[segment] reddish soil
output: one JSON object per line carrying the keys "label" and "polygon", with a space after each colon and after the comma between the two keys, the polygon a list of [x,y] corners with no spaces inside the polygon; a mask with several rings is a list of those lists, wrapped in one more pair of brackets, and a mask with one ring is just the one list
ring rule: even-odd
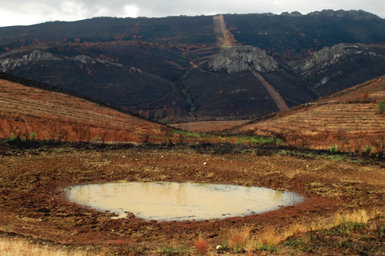
{"label": "reddish soil", "polygon": [[88,101],[61,93],[34,88],[4,80],[0,80],[0,138],[8,138],[12,133],[18,137],[30,138],[32,132],[37,133],[35,139],[44,140],[75,141],[114,141],[135,142],[142,141],[151,136],[161,136],[165,134],[167,129],[164,125],[157,124],[126,114],[111,109]]}
{"label": "reddish soil", "polygon": [[380,100],[385,100],[385,76],[384,76],[353,87],[323,99],[272,115],[267,118],[235,129],[231,132],[235,134],[242,133],[281,137],[287,145],[295,146],[303,148],[322,149],[328,149],[332,146],[336,145],[341,151],[358,151],[363,152],[368,145],[372,147],[372,153],[385,153],[385,114],[382,114],[377,111],[377,105]]}
{"label": "reddish soil", "polygon": [[[332,216],[336,211],[341,212],[358,208],[370,211],[374,209],[381,210],[385,209],[385,178],[384,165],[376,163],[366,165],[343,162],[298,158],[278,155],[264,156],[257,152],[233,153],[216,155],[211,153],[198,152],[189,148],[175,148],[171,150],[138,148],[114,150],[87,150],[64,146],[60,148],[43,149],[45,148],[14,151],[5,149],[0,159],[0,230],[25,236],[64,244],[106,246],[112,250],[133,247],[142,254],[153,254],[160,246],[175,245],[185,245],[191,248],[194,240],[201,236],[212,246],[224,242],[231,228],[249,227],[253,236],[268,228],[283,230],[287,225],[295,223],[306,225],[311,222]],[[76,184],[99,183],[122,180],[129,181],[164,181],[236,184],[250,186],[264,186],[280,190],[297,192],[307,199],[298,205],[259,215],[218,220],[171,222],[144,221],[133,216],[125,219],[111,219],[112,214],[89,209],[67,201],[64,196],[63,189]]]}
{"label": "reddish soil", "polygon": [[192,122],[180,123],[170,124],[169,126],[179,129],[180,129],[193,132],[216,132],[225,130],[233,128],[247,123],[251,121],[249,120],[237,120],[235,121],[202,121]]}

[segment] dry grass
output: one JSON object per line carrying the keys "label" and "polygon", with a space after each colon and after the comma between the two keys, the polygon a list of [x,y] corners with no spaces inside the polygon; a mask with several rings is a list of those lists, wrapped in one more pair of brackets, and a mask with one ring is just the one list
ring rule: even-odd
{"label": "dry grass", "polygon": [[351,213],[343,214],[336,214],[335,218],[335,222],[334,225],[337,226],[341,224],[348,223],[348,222],[360,224],[367,224],[370,218],[369,217],[367,212],[363,209],[358,209],[360,210],[356,210]]}
{"label": "dry grass", "polygon": [[204,239],[200,237],[198,240],[194,241],[194,245],[197,253],[197,255],[206,255],[208,253],[209,247]]}
{"label": "dry grass", "polygon": [[282,242],[295,235],[303,234],[311,231],[315,231],[325,229],[329,230],[342,224],[348,223],[367,224],[370,219],[375,218],[375,214],[369,215],[365,209],[359,209],[349,213],[338,213],[327,219],[320,219],[311,223],[306,223],[290,225],[282,230],[278,230],[273,228],[269,228],[255,236],[250,236],[250,228],[245,228],[242,230],[231,230],[228,237],[227,246],[235,252],[249,251],[255,251],[268,246],[276,246]]}
{"label": "dry grass", "polygon": [[285,236],[278,232],[274,229],[271,228],[267,230],[257,237],[258,246],[271,245],[275,245],[279,244],[283,239],[284,241]]}
{"label": "dry grass", "polygon": [[246,228],[248,227],[245,228],[241,230],[235,229],[230,230],[229,235],[227,242],[228,247],[232,249],[235,252],[241,252],[245,250],[246,250],[250,241],[250,228]]}
{"label": "dry grass", "polygon": [[337,145],[340,151],[353,151],[365,152],[365,148],[369,146],[373,149],[372,153],[376,153],[385,152],[385,115],[378,112],[377,107],[379,100],[383,99],[385,92],[385,76],[348,89],[331,96],[319,100],[311,104],[300,106],[285,112],[278,113],[272,118],[254,123],[244,125],[234,130],[234,133],[240,133],[253,134],[267,136],[278,136],[282,138],[287,145],[305,148],[322,149],[329,150],[331,146]]}
{"label": "dry grass", "polygon": [[216,132],[232,128],[241,125],[245,124],[251,120],[237,120],[235,121],[200,121],[194,122],[180,123],[170,124],[170,126],[176,128],[192,132]]}
{"label": "dry grass", "polygon": [[70,249],[72,250],[67,250],[55,248],[47,245],[43,246],[44,245],[36,245],[21,239],[13,238],[0,238],[0,256],[81,256],[100,255],[104,254],[90,253],[85,251]]}
{"label": "dry grass", "polygon": [[[8,138],[11,134],[28,139],[32,132],[36,133],[36,139],[43,140],[80,141],[100,141],[139,142],[143,140],[143,137],[151,135],[163,136],[166,130],[163,125],[157,124],[135,117],[131,115],[119,112],[92,102],[61,93],[30,87],[0,79],[0,138]],[[12,87],[12,94],[9,93],[9,87]]]}

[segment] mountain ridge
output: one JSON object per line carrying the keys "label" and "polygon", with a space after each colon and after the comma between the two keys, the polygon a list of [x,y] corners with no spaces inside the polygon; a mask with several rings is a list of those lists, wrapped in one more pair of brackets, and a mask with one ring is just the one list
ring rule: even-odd
{"label": "mountain ridge", "polygon": [[88,100],[64,93],[61,89],[1,73],[0,74],[0,138],[27,140],[77,141],[112,142],[143,142],[147,137],[154,136],[164,136],[169,128],[163,125],[150,122],[146,120],[118,111]]}
{"label": "mountain ridge", "polygon": [[[326,10],[319,13],[286,15],[246,14],[240,15],[228,14],[222,15],[228,41],[233,41],[223,50],[212,16],[177,16],[165,18],[98,18],[69,23],[49,23],[20,28],[0,28],[0,71],[46,83],[74,92],[150,119],[168,123],[178,121],[254,118],[279,110],[271,96],[263,85],[248,69],[269,61],[275,68],[259,68],[260,75],[280,94],[289,107],[312,101],[320,97],[385,74],[385,20],[361,11],[334,11]],[[258,49],[266,54],[253,54],[235,50],[240,49]],[[222,57],[223,65],[213,68],[212,62]],[[223,57],[226,52],[234,52],[232,57]],[[232,72],[226,72],[231,65]],[[308,70],[302,70],[307,64]]]}

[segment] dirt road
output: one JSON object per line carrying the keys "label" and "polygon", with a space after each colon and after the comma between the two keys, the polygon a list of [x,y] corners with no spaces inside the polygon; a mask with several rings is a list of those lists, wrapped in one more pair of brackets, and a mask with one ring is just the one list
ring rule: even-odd
{"label": "dirt road", "polygon": [[252,71],[253,75],[261,82],[275,102],[280,111],[288,110],[289,108],[282,97],[281,96],[274,88],[273,86],[264,79],[262,75],[255,71]]}
{"label": "dirt road", "polygon": [[214,25],[214,30],[217,36],[217,38],[219,45],[223,48],[229,48],[236,45],[236,44],[235,40],[233,36],[227,28],[223,15],[218,15],[213,17]]}

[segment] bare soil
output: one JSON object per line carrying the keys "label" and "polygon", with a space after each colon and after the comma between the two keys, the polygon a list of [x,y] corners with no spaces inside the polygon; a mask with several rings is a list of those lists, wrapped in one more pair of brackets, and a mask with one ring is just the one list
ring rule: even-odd
{"label": "bare soil", "polygon": [[[225,240],[230,230],[236,228],[249,227],[253,236],[269,228],[281,230],[287,226],[296,223],[306,225],[311,222],[326,219],[337,212],[348,212],[354,209],[365,209],[369,211],[383,211],[385,207],[385,163],[371,160],[360,163],[288,156],[280,155],[271,150],[231,146],[228,150],[226,145],[183,147],[134,147],[129,145],[117,147],[55,145],[24,149],[8,147],[2,143],[0,161],[0,230],[9,234],[17,234],[29,238],[76,246],[102,246],[118,252],[126,248],[133,248],[140,254],[155,254],[160,247],[172,245],[192,247],[194,242],[200,235],[213,247]],[[264,214],[218,220],[170,222],[145,221],[132,216],[125,219],[112,219],[113,214],[94,210],[67,201],[63,192],[64,188],[77,184],[102,183],[121,180],[128,181],[163,181],[235,184],[250,186],[262,186],[284,191],[293,191],[306,197],[303,203]]]}
{"label": "bare soil", "polygon": [[248,134],[281,137],[286,145],[295,146],[300,148],[323,149],[327,150],[332,146],[337,146],[339,150],[347,152],[364,152],[368,146],[372,149],[371,153],[385,154],[385,114],[381,113],[377,110],[378,102],[385,99],[385,77],[380,77],[347,89],[325,98],[289,110],[273,114],[262,119],[236,128],[231,132],[235,134],[244,133]]}
{"label": "bare soil", "polygon": [[78,141],[112,141],[137,142],[145,140],[149,136],[160,136],[165,134],[167,129],[164,125],[158,124],[124,113],[120,112],[93,102],[66,94],[27,86],[5,80],[0,79],[0,138],[7,138],[12,134],[16,137],[23,137],[27,139],[31,138],[31,133],[35,133],[36,139],[43,140]]}
{"label": "bare soil", "polygon": [[249,120],[237,120],[233,121],[200,121],[181,123],[170,124],[171,127],[188,131],[195,132],[217,132],[233,128],[247,123],[251,121]]}
{"label": "bare soil", "polygon": [[233,35],[227,28],[223,15],[216,15],[218,16],[213,16],[214,28],[215,34],[216,32],[217,40],[218,44],[224,48],[228,48],[237,45],[236,41]]}

